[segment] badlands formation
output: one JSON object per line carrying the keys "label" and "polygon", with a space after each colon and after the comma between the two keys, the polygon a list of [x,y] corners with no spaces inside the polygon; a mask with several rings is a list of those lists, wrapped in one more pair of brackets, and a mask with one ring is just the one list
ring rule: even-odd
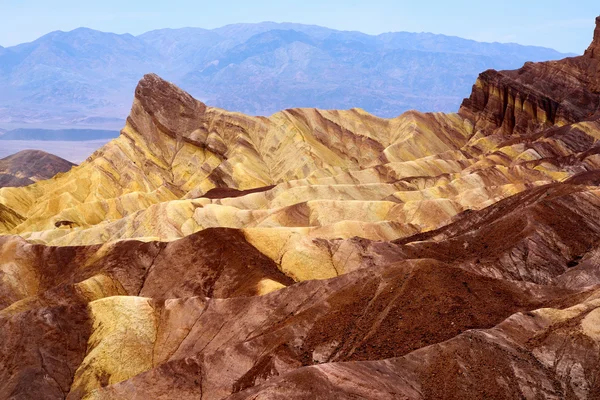
{"label": "badlands formation", "polygon": [[483,72],[457,114],[407,113],[393,120],[380,119],[357,109],[346,111],[286,110],[264,119],[210,108],[155,75],[147,75],[138,84],[131,113],[120,136],[69,172],[26,187],[0,189],[0,399],[512,399],[600,399],[600,49],[600,17],[593,42],[583,56],[545,63],[528,63],[519,71]]}

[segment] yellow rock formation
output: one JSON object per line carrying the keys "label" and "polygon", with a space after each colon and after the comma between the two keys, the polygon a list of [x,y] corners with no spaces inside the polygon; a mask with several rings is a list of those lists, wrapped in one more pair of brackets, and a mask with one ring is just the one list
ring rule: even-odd
{"label": "yellow rock formation", "polygon": [[[392,120],[378,118],[358,109],[339,111],[304,109],[285,110],[270,117],[252,117],[208,107],[151,74],[140,82],[130,117],[120,136],[100,149],[82,165],[63,175],[23,188],[0,188],[0,233],[19,235],[34,243],[62,246],[109,243],[126,239],[171,241],[211,227],[242,228],[251,244],[278,263],[282,271],[297,280],[332,277],[340,273],[324,250],[315,244],[320,239],[347,239],[358,236],[374,240],[392,240],[440,227],[464,211],[480,209],[533,186],[565,180],[578,171],[555,167],[541,151],[552,152],[553,157],[567,157],[575,152],[553,136],[538,138],[539,146],[474,132],[472,123],[456,114],[424,114],[412,111]],[[26,276],[17,277],[7,268],[3,279],[20,280],[20,297],[27,297],[27,287],[36,285]],[[238,197],[211,195],[212,188],[245,190],[264,188]],[[598,141],[600,132],[594,123],[580,123],[575,127]],[[591,155],[581,161],[591,166],[600,163],[600,158]],[[93,281],[82,288],[93,299]]]}

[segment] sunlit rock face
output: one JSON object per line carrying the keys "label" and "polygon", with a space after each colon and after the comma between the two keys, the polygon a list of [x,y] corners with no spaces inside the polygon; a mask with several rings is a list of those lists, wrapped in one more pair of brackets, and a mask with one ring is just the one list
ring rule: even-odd
{"label": "sunlit rock face", "polygon": [[476,130],[489,134],[519,135],[528,134],[554,126],[562,126],[585,120],[594,120],[600,117],[600,19],[595,19],[597,24],[592,43],[582,56],[541,63],[526,63],[521,69],[514,71],[487,71],[481,74],[474,85],[471,97],[463,101],[459,114],[474,121]]}
{"label": "sunlit rock face", "polygon": [[380,119],[362,111],[285,110],[269,117],[253,117],[209,107],[154,74],[143,77],[136,90],[132,111],[120,136],[71,171],[23,188],[0,188],[0,322],[0,398],[137,399],[293,399],[320,398],[435,399],[498,398],[598,399],[600,354],[600,144],[598,50],[599,29],[584,56],[549,63],[527,64],[519,71],[483,72],[458,114],[409,112],[395,119]]}
{"label": "sunlit rock face", "polygon": [[600,17],[596,17],[596,27],[594,33],[594,37],[592,43],[585,52],[584,55],[590,58],[595,59],[600,58]]}

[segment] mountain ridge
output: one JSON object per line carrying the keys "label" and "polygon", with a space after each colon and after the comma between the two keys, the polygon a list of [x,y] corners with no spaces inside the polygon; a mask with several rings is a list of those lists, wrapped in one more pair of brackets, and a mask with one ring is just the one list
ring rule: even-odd
{"label": "mountain ridge", "polygon": [[[296,24],[250,24],[228,26],[212,30],[197,28],[151,31],[138,36],[107,33],[81,28],[68,32],[54,31],[32,42],[3,49],[0,55],[0,69],[4,76],[0,81],[5,89],[0,95],[0,124],[74,125],[101,128],[117,128],[110,118],[124,119],[130,102],[129,96],[140,76],[153,71],[176,83],[213,105],[250,114],[269,115],[286,108],[305,107],[340,109],[358,106],[380,115],[391,117],[410,109],[455,111],[477,73],[487,67],[517,67],[520,62],[561,58],[563,54],[542,48],[497,44],[485,44],[441,35],[395,34],[376,36]],[[302,46],[297,41],[281,42],[273,47],[250,46],[248,56],[241,60],[234,48],[270,31],[285,31],[291,28],[311,38],[311,42]],[[230,68],[209,69],[217,61],[231,60]],[[438,76],[433,85],[424,75]],[[263,80],[254,79],[256,70],[260,70]]]}
{"label": "mountain ridge", "polygon": [[20,140],[27,141],[31,140],[54,141],[77,141],[88,140],[111,139],[118,137],[118,131],[101,130],[91,129],[65,129],[59,130],[43,129],[18,128],[5,131],[0,130],[0,140]]}

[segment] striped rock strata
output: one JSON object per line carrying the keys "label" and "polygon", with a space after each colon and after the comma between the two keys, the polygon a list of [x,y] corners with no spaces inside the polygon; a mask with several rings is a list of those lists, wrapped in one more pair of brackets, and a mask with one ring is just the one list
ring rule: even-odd
{"label": "striped rock strata", "polygon": [[144,76],[136,90],[132,112],[120,136],[68,173],[22,188],[0,188],[0,314],[0,399],[303,399],[307,398],[450,399],[599,399],[600,331],[600,138],[598,71],[599,22],[594,41],[584,56],[551,63],[529,64],[517,72],[484,72],[458,115],[409,113],[387,121],[360,111],[285,110],[270,117],[252,117],[208,107],[155,75]]}

